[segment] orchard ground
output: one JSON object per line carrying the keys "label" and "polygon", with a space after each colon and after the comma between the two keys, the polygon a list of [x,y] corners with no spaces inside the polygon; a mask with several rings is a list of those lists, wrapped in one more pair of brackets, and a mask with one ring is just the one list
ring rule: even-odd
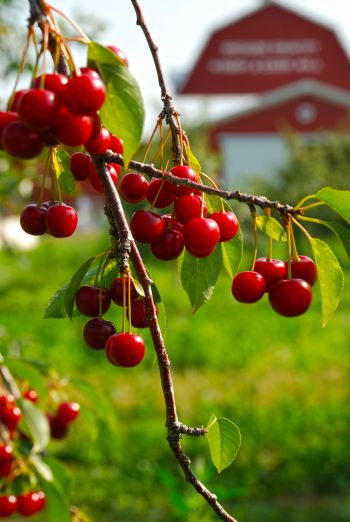
{"label": "orchard ground", "polygon": [[[172,363],[180,419],[188,425],[206,425],[212,413],[235,421],[242,431],[242,447],[234,464],[218,476],[212,464],[205,439],[185,440],[185,448],[191,456],[195,470],[240,522],[255,522],[261,519],[271,522],[342,522],[350,519],[350,467],[349,352],[350,340],[349,317],[350,300],[349,269],[345,274],[345,293],[339,310],[326,328],[322,330],[318,285],[314,289],[314,303],[306,315],[293,319],[283,318],[274,313],[265,299],[253,305],[242,305],[233,300],[228,277],[221,278],[211,301],[193,317],[186,295],[180,288],[175,263],[157,263],[150,258],[150,272],[163,298],[167,312],[167,344]],[[74,375],[81,391],[81,376],[93,383],[88,392],[93,409],[82,408],[81,417],[66,440],[52,443],[51,450],[69,463],[72,473],[69,489],[71,503],[84,508],[94,521],[211,522],[217,520],[206,504],[184,480],[169,450],[165,439],[164,410],[157,369],[150,341],[146,333],[146,358],[140,366],[130,369],[112,367],[101,353],[85,348],[81,331],[87,319],[76,317],[71,324],[68,320],[42,319],[47,302],[56,289],[68,281],[81,262],[108,246],[108,237],[72,237],[63,241],[44,237],[37,249],[24,253],[0,251],[2,271],[0,282],[0,352],[46,363],[63,375]],[[121,322],[120,308],[114,307],[105,317]]]}

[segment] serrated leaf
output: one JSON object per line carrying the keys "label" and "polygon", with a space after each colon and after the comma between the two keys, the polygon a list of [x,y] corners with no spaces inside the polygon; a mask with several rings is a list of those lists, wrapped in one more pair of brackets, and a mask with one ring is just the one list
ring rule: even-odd
{"label": "serrated leaf", "polygon": [[37,453],[43,451],[46,447],[49,441],[50,435],[48,420],[43,412],[37,408],[34,404],[27,400],[21,398],[17,400],[19,406],[22,411],[23,418],[22,419],[27,428],[33,443],[32,453]]}
{"label": "serrated leaf", "polygon": [[287,236],[286,232],[279,222],[275,218],[267,216],[258,216],[256,219],[256,224],[258,229],[260,230],[268,236],[277,241],[283,242],[287,241]]}
{"label": "serrated leaf", "polygon": [[228,241],[222,242],[221,244],[224,268],[231,279],[235,276],[239,269],[242,260],[243,254],[243,241],[242,234],[240,226],[234,238]]}
{"label": "serrated leaf", "polygon": [[337,190],[330,187],[325,187],[316,193],[315,196],[319,199],[324,202],[335,211],[349,223],[350,223],[350,191],[342,190]]}
{"label": "serrated leaf", "polygon": [[192,313],[194,313],[210,299],[213,293],[215,285],[223,264],[222,251],[219,244],[210,256],[203,258],[197,258],[193,256],[186,251],[181,259],[180,276],[182,285],[188,296],[192,307]]}
{"label": "serrated leaf", "polygon": [[341,242],[349,258],[350,258],[350,230],[345,227],[341,224],[337,222],[322,222],[331,229],[336,235]]}
{"label": "serrated leaf", "polygon": [[39,370],[32,365],[25,361],[21,359],[17,359],[6,357],[6,365],[10,371],[15,377],[27,382],[31,388],[35,390],[38,394],[40,400],[44,402],[47,395],[47,386],[45,380]]}
{"label": "serrated leaf", "polygon": [[111,132],[123,140],[123,153],[125,168],[127,168],[130,160],[136,151],[141,141],[144,118],[144,109],[142,97],[139,87],[136,81],[129,71],[111,51],[99,44],[90,42],[88,52],[88,60],[96,65],[104,80],[107,92],[107,98],[100,110],[100,114],[103,125]]}
{"label": "serrated leaf", "polygon": [[224,418],[217,418],[213,415],[208,424],[208,429],[207,438],[209,445],[212,460],[219,473],[230,465],[236,457],[241,444],[241,434],[237,425],[228,419]]}
{"label": "serrated leaf", "polygon": [[322,313],[322,323],[324,327],[334,313],[338,306],[341,294],[343,289],[344,279],[343,272],[335,255],[328,245],[319,238],[309,238],[317,267],[318,275],[320,286]]}
{"label": "serrated leaf", "polygon": [[67,283],[57,290],[50,300],[48,304],[44,313],[44,319],[53,318],[66,318],[66,315],[64,305],[64,299],[65,293],[68,287],[68,283]]}
{"label": "serrated leaf", "polygon": [[46,481],[48,482],[52,482],[54,478],[51,470],[47,463],[44,462],[42,458],[38,455],[32,455],[30,459],[31,462],[37,471],[40,476]]}
{"label": "serrated leaf", "polygon": [[187,161],[188,165],[195,171],[197,175],[199,175],[201,171],[201,166],[199,161],[192,151],[189,144],[185,144],[185,149]]}
{"label": "serrated leaf", "polygon": [[57,149],[52,157],[53,161],[53,167],[61,190],[63,194],[70,194],[74,193],[75,189],[75,184],[74,179],[70,170],[70,157],[68,153],[62,149]]}
{"label": "serrated leaf", "polygon": [[67,287],[64,297],[64,305],[65,311],[68,317],[72,320],[73,312],[74,308],[75,298],[77,291],[81,285],[81,283],[88,270],[95,259],[95,257],[91,257],[80,266],[73,276]]}

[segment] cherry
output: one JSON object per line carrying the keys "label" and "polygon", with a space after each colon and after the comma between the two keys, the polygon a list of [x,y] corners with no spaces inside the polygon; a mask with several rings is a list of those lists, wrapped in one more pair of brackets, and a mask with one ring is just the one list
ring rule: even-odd
{"label": "cherry", "polygon": [[22,125],[22,123],[18,121],[12,121],[3,128],[1,136],[2,147],[3,147],[5,151],[14,156],[26,159],[30,159],[39,155],[44,146],[43,140],[39,133]]}
{"label": "cherry", "polygon": [[12,470],[12,461],[7,461],[1,464],[0,465],[0,477],[5,477],[9,476]]}
{"label": "cherry", "polygon": [[0,465],[5,463],[6,462],[10,462],[12,459],[13,449],[10,445],[3,443],[1,444],[0,445]]}
{"label": "cherry", "polygon": [[27,233],[35,236],[44,234],[46,231],[46,209],[34,204],[30,204],[23,209],[20,216],[20,224],[22,229]]}
{"label": "cherry", "polygon": [[125,367],[133,367],[139,364],[144,357],[145,351],[145,347],[143,339],[137,335],[129,333],[118,333],[113,335],[108,339],[105,350],[107,358],[113,365]]}
{"label": "cherry", "polygon": [[133,203],[139,202],[145,199],[147,191],[149,185],[147,179],[143,175],[136,173],[127,173],[123,178],[121,182],[119,187],[119,191],[120,195],[125,201]]}
{"label": "cherry", "polygon": [[169,228],[166,228],[159,237],[156,238],[151,244],[151,250],[154,256],[161,260],[171,260],[175,259],[180,256],[183,250],[184,246],[184,239],[183,234],[179,231],[174,230]]}
{"label": "cherry", "polygon": [[0,414],[1,416],[1,411],[5,408],[11,408],[15,407],[15,399],[13,395],[11,394],[6,394],[8,395],[4,395],[0,396]]}
{"label": "cherry", "polygon": [[70,169],[73,176],[76,181],[82,181],[88,178],[91,170],[89,169],[93,167],[92,161],[89,155],[85,153],[81,152],[77,152],[72,154],[70,158]]}
{"label": "cherry", "polygon": [[[183,232],[186,248],[195,256],[194,252],[198,253],[207,252],[214,249],[220,238],[220,231],[217,224],[214,220],[198,217],[189,221],[183,228]],[[196,257],[202,257],[201,255]]]}
{"label": "cherry", "polygon": [[174,208],[174,213],[176,218],[180,223],[185,224],[192,219],[199,217],[205,217],[207,214],[207,208],[204,200],[201,196],[189,194],[184,196],[180,197],[175,201]]}
{"label": "cherry", "polygon": [[105,153],[109,148],[111,139],[110,138],[110,134],[108,130],[103,127],[101,127],[97,135],[94,135],[90,140],[85,143],[85,147],[87,151],[93,154],[100,155]]}
{"label": "cherry", "polygon": [[173,192],[173,186],[169,182],[159,179],[152,179],[148,187],[146,196],[149,203],[153,206],[157,208],[163,208],[168,206],[174,202],[175,196]]}
{"label": "cherry", "polygon": [[13,112],[10,112],[0,111],[0,148],[2,148],[1,137],[3,129],[12,121],[17,121],[18,117],[17,113]]}
{"label": "cherry", "polygon": [[214,220],[218,224],[220,231],[220,242],[227,241],[235,237],[236,233],[237,233],[239,224],[236,216],[233,212],[229,211],[223,211],[221,212],[217,211],[210,215],[210,218]]}
{"label": "cherry", "polygon": [[1,496],[0,497],[0,517],[7,517],[13,514],[17,509],[17,500],[15,496],[11,495],[3,495]]}
{"label": "cherry", "polygon": [[112,134],[111,133],[110,140],[110,148],[112,151],[113,152],[117,154],[123,154],[123,140],[122,140],[118,137]]}
{"label": "cherry", "polygon": [[[111,297],[114,302],[119,306],[123,306],[123,277],[119,277],[113,281],[110,290]],[[131,301],[139,298],[139,295],[136,289],[132,279],[130,279],[130,297]],[[128,280],[129,279],[125,278],[125,292],[126,306],[128,302]]]}
{"label": "cherry", "polygon": [[34,403],[37,403],[39,399],[38,395],[36,391],[32,389],[29,389],[24,392],[23,397],[24,397],[28,400],[29,400]]}
{"label": "cherry", "polygon": [[59,100],[53,92],[43,89],[34,89],[29,90],[22,95],[18,103],[18,115],[21,122],[28,127],[34,130],[42,131],[47,129],[53,125],[59,108]]}
{"label": "cherry", "polygon": [[[131,308],[130,312],[131,318],[131,324],[136,328],[145,328],[149,326],[147,319],[147,313],[144,299],[138,299],[131,302]],[[156,313],[158,316],[158,309],[156,306]]]}
{"label": "cherry", "polygon": [[61,403],[57,411],[57,418],[63,423],[68,424],[74,420],[79,416],[80,409],[80,405],[76,402],[63,402],[65,403]]}
{"label": "cherry", "polygon": [[88,321],[85,326],[83,331],[83,335],[86,345],[96,350],[100,350],[104,349],[107,341],[110,336],[116,333],[116,328],[112,322],[97,318],[95,318]]}
{"label": "cherry", "polygon": [[278,259],[269,259],[265,257],[261,257],[256,260],[254,267],[254,271],[260,273],[264,277],[266,285],[266,291],[269,292],[270,288],[278,281],[287,278],[287,269],[284,262]]}
{"label": "cherry", "polygon": [[125,66],[128,67],[129,64],[128,59],[125,53],[119,48],[113,45],[108,45],[107,48],[114,53]]}
{"label": "cherry", "polygon": [[[89,180],[92,186],[96,191],[100,193],[104,193],[104,189],[93,163],[91,162],[90,168],[89,171]],[[118,174],[113,165],[111,164],[107,164],[107,169],[110,176],[114,185],[117,185],[118,181]]]}
{"label": "cherry", "polygon": [[308,282],[299,278],[293,279],[283,279],[272,286],[269,293],[269,300],[272,307],[278,314],[289,317],[294,317],[305,313],[311,304],[312,300],[312,289]]}
{"label": "cherry", "polygon": [[[178,178],[187,179],[194,182],[198,182],[197,176],[193,169],[188,166],[184,165],[178,165],[170,169],[170,173]],[[182,185],[180,186],[173,186],[173,190],[174,194],[178,197],[183,196],[189,194],[193,192],[193,188]]]}
{"label": "cherry", "polygon": [[16,428],[22,416],[22,413],[19,407],[6,407],[2,409],[1,414],[1,419],[3,422],[7,427],[9,431],[14,431]]}
{"label": "cherry", "polygon": [[200,258],[204,258],[210,256],[214,251],[215,250],[215,246],[209,249],[205,250],[197,250],[192,248],[188,246],[186,246],[187,251],[192,255],[195,257]]}
{"label": "cherry", "polygon": [[10,111],[17,112],[20,99],[24,93],[28,92],[29,89],[21,89],[23,90],[16,91],[13,96],[9,109]]}
{"label": "cherry", "polygon": [[[312,259],[307,256],[299,255],[298,258],[298,262],[291,258],[291,270],[292,278],[299,278],[304,280],[309,283],[310,286],[313,286],[315,284],[317,277],[317,270],[316,265]],[[285,263],[287,271],[288,269],[288,259]]]}
{"label": "cherry", "polygon": [[56,439],[61,439],[65,437],[68,431],[68,427],[67,423],[62,422],[56,415],[48,414],[47,413],[48,422],[49,422],[51,438]]}
{"label": "cherry", "polygon": [[130,228],[133,235],[136,240],[145,243],[150,243],[154,240],[161,235],[164,229],[164,223],[161,216],[153,212],[145,210],[137,210],[131,217],[130,224]]}
{"label": "cherry", "polygon": [[84,145],[89,140],[92,135],[93,129],[93,121],[91,117],[87,116],[82,116],[71,113],[66,108],[62,107],[58,113],[54,127],[55,134],[60,142],[68,146],[77,146]]}
{"label": "cherry", "polygon": [[101,314],[104,314],[108,309],[110,305],[111,301],[111,295],[109,290],[105,288],[101,288],[97,286],[87,285],[83,285],[77,291],[75,300],[78,310],[83,314],[90,317],[98,317],[100,314],[100,300],[101,302]]}
{"label": "cherry", "polygon": [[177,231],[182,232],[183,226],[183,224],[178,221],[175,217],[170,214],[163,214],[162,217],[164,224],[165,228],[169,228]]}
{"label": "cherry", "polygon": [[232,284],[232,293],[235,299],[240,302],[245,303],[252,303],[256,302],[261,299],[266,289],[266,284],[264,279],[262,275],[257,272],[253,271],[245,271],[237,274],[234,278]]}
{"label": "cherry", "polygon": [[78,221],[78,217],[77,213],[74,208],[63,204],[61,205],[55,205],[49,207],[46,213],[46,227],[47,233],[57,238],[69,237],[73,234],[77,226]]}
{"label": "cherry", "polygon": [[38,77],[34,79],[33,86],[37,88],[43,88],[56,94],[56,96],[61,100],[65,87],[68,82],[68,78],[62,74],[56,73],[46,73],[46,74]]}
{"label": "cherry", "polygon": [[88,115],[97,111],[104,103],[106,96],[106,90],[104,84],[100,78],[97,78],[89,74],[85,74],[71,78],[66,86],[63,96],[64,103],[70,112],[77,115]]}
{"label": "cherry", "polygon": [[37,493],[39,492],[28,492],[24,494],[17,497],[17,512],[24,516],[30,516],[42,510],[45,504],[45,495],[43,492]]}

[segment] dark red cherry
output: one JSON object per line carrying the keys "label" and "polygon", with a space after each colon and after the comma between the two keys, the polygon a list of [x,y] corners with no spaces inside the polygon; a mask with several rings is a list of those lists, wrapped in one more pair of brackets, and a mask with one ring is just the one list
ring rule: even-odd
{"label": "dark red cherry", "polygon": [[28,128],[18,121],[12,121],[3,128],[1,136],[1,141],[3,149],[11,155],[25,159],[30,159],[39,155],[45,145],[40,134],[34,130]]}
{"label": "dark red cherry", "polygon": [[210,215],[210,218],[214,220],[218,224],[220,231],[220,242],[227,241],[235,237],[239,226],[238,221],[236,216],[233,212],[229,211],[223,211],[221,212],[217,211]]}
{"label": "dark red cherry", "polygon": [[[128,300],[128,278],[119,277],[113,281],[110,290],[111,297],[115,304],[120,305],[118,306],[123,306],[123,284],[125,284],[125,303],[127,306]],[[140,297],[136,289],[132,279],[130,279],[130,298],[132,301]],[[122,281],[125,280],[125,283]]]}
{"label": "dark red cherry", "polygon": [[37,88],[42,88],[52,92],[57,96],[60,101],[65,88],[68,82],[68,78],[62,74],[56,73],[46,73],[46,74],[38,77],[33,81],[33,86]]}
{"label": "dark red cherry", "polygon": [[269,300],[272,307],[278,314],[288,317],[294,317],[305,313],[310,306],[312,301],[312,290],[310,285],[305,280],[296,278],[297,279],[285,279],[278,282],[271,287],[269,294]]}
{"label": "dark red cherry", "polygon": [[22,413],[19,407],[6,407],[1,410],[1,418],[2,422],[6,425],[9,431],[13,431],[16,429],[17,425],[22,417]]}
{"label": "dark red cherry", "polygon": [[175,217],[170,214],[163,214],[162,217],[164,224],[165,228],[169,228],[177,231],[182,232],[183,226]]}
{"label": "dark red cherry", "polygon": [[[198,182],[197,176],[194,170],[188,166],[184,165],[178,165],[170,169],[170,173],[175,176],[182,179],[186,179],[194,182]],[[182,185],[177,186],[173,186],[173,190],[174,194],[178,197],[183,196],[189,194],[193,192],[193,188]]]}
{"label": "dark red cherry", "polygon": [[232,284],[232,293],[235,299],[240,302],[245,303],[252,303],[256,302],[261,299],[265,291],[266,287],[265,281],[262,275],[257,272],[253,271],[245,271],[237,274],[234,278]]}
{"label": "dark red cherry", "polygon": [[28,92],[29,89],[23,89],[15,92],[10,105],[9,110],[13,112],[17,112],[20,99],[24,93]]}
{"label": "dark red cherry", "polygon": [[58,113],[54,127],[55,134],[61,143],[68,146],[78,146],[83,145],[91,138],[93,130],[93,122],[92,117],[73,114],[63,107],[62,106]]}
{"label": "dark red cherry", "polygon": [[17,500],[15,496],[13,495],[4,495],[0,496],[0,517],[7,517],[11,515],[16,512],[17,508]]}
{"label": "dark red cherry", "polygon": [[192,248],[188,246],[186,246],[186,250],[193,256],[199,258],[204,258],[209,256],[214,252],[215,248],[215,246],[209,249],[205,250],[197,250]]}
{"label": "dark red cherry", "polygon": [[125,201],[133,203],[139,202],[144,200],[146,196],[147,190],[149,185],[147,179],[143,175],[136,173],[127,173],[123,178],[121,182],[119,187],[119,191],[120,195]]}
{"label": "dark red cherry", "polygon": [[17,497],[17,512],[24,516],[30,516],[42,510],[45,504],[44,500],[45,496],[43,492],[39,494],[36,492],[28,492],[24,494]]}
{"label": "dark red cherry", "polygon": [[119,48],[113,45],[108,45],[107,48],[114,53],[125,66],[128,67],[129,64],[128,59],[125,53]]}
{"label": "dark red cherry", "polygon": [[77,291],[75,300],[78,310],[83,314],[90,317],[97,317],[101,314],[102,315],[107,311],[110,305],[111,301],[111,295],[109,290],[105,288],[101,288],[97,286],[87,285],[83,285]]}
{"label": "dark red cherry", "polygon": [[106,97],[106,90],[104,84],[100,78],[96,78],[91,75],[83,74],[84,75],[74,77],[69,80],[67,85],[63,94],[63,100],[68,110],[74,114],[82,116],[91,114],[100,109],[104,102]]}
{"label": "dark red cherry", "polygon": [[68,424],[73,421],[79,416],[80,410],[80,405],[76,402],[65,402],[61,403],[57,411],[57,418],[62,422],[66,424]]}
{"label": "dark red cherry", "polygon": [[62,238],[71,236],[75,231],[77,226],[78,220],[78,215],[74,208],[67,205],[55,205],[49,207],[46,214],[46,229],[47,233],[57,238]]}
{"label": "dark red cherry", "polygon": [[10,112],[0,111],[0,149],[3,148],[2,145],[1,135],[3,130],[10,122],[19,120],[18,119],[18,115],[14,112]]}
{"label": "dark red cherry", "polygon": [[146,197],[149,203],[156,208],[164,208],[168,206],[174,202],[175,196],[173,190],[173,186],[169,182],[159,179],[152,179],[149,184],[147,191]]}
{"label": "dark red cherry", "polygon": [[154,256],[161,260],[171,260],[175,259],[180,256],[183,250],[184,246],[184,238],[182,232],[166,228],[160,236],[154,240],[151,244],[151,250]]}
{"label": "dark red cherry", "polygon": [[81,181],[86,180],[89,176],[90,170],[93,166],[92,161],[89,155],[85,153],[81,152],[77,152],[72,154],[70,158],[70,169],[73,176],[76,181]]}
{"label": "dark red cherry", "polygon": [[[131,324],[136,328],[144,328],[148,327],[147,314],[145,303],[144,299],[139,299],[131,301],[131,307],[130,311],[131,319]],[[156,313],[158,316],[158,309],[156,306]],[[129,309],[128,312],[129,314]]]}
{"label": "dark red cherry", "polygon": [[201,196],[189,194],[184,196],[180,197],[175,201],[174,208],[174,213],[176,218],[180,223],[185,224],[191,220],[197,217],[206,217],[207,213],[207,208],[204,200]]}
{"label": "dark red cherry", "polygon": [[117,366],[128,367],[133,367],[139,364],[144,357],[145,351],[145,347],[143,339],[138,335],[127,333],[118,333],[110,337],[107,342],[105,351],[107,357],[111,363]]}
{"label": "dark red cherry", "polygon": [[54,124],[60,104],[58,99],[54,93],[45,89],[34,89],[29,90],[21,96],[18,105],[18,115],[20,120],[25,126],[38,131],[46,130]]}
{"label": "dark red cherry", "polygon": [[201,252],[208,251],[214,248],[218,242],[220,237],[220,233],[219,228],[216,222],[210,219],[198,217],[189,221],[183,228],[183,233],[185,241],[185,245],[188,250],[192,252]]}
{"label": "dark red cherry", "polygon": [[[310,286],[314,285],[317,279],[317,269],[316,265],[312,259],[307,256],[299,255],[298,257],[298,261],[294,261],[291,257],[291,270],[292,278],[296,279],[297,278],[305,280]],[[285,263],[287,270],[288,268],[288,259]]]}
{"label": "dark red cherry", "polygon": [[[104,193],[104,189],[93,163],[91,161],[91,165],[89,171],[89,180],[91,184],[94,189],[95,190],[100,193]],[[118,182],[118,174],[112,164],[107,164],[107,169],[110,176],[114,185],[116,186]]]}
{"label": "dark red cherry", "polygon": [[34,204],[30,204],[23,209],[20,216],[20,224],[22,229],[27,233],[35,236],[44,234],[46,231],[46,214],[47,210],[41,207]]}
{"label": "dark red cherry", "polygon": [[150,243],[156,239],[157,237],[161,235],[164,229],[164,223],[161,216],[153,212],[148,211],[144,210],[137,210],[132,216],[130,222],[130,228],[133,235],[136,240],[145,243]]}
{"label": "dark red cherry", "polygon": [[50,430],[51,438],[56,439],[60,439],[64,438],[67,434],[68,430],[68,426],[67,423],[62,422],[56,415],[48,414],[47,414]]}
{"label": "dark red cherry", "polygon": [[13,450],[12,446],[9,445],[5,443],[1,443],[3,444],[0,444],[0,464],[3,464],[12,460]]}
{"label": "dark red cherry", "polygon": [[[12,470],[12,461],[7,461],[1,464],[0,465],[0,477],[8,477],[10,474]],[[9,431],[13,431],[15,430],[11,430]]]}
{"label": "dark red cherry", "polygon": [[94,318],[87,322],[83,331],[83,335],[86,345],[96,350],[100,350],[104,349],[107,341],[110,336],[116,333],[116,328],[112,322],[97,318]]}
{"label": "dark red cherry", "polygon": [[99,133],[85,143],[85,147],[87,151],[93,154],[100,155],[105,153],[109,149],[110,145],[110,134],[108,130],[101,126]]}
{"label": "dark red cherry", "polygon": [[284,262],[278,259],[269,259],[265,257],[257,259],[254,266],[254,271],[260,273],[264,277],[266,285],[266,291],[268,292],[274,283],[287,277],[287,269]]}

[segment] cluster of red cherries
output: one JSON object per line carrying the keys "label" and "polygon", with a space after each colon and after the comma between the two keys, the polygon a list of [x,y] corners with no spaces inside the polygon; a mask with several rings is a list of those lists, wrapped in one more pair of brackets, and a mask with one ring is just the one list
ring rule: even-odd
{"label": "cluster of red cherries", "polygon": [[[125,310],[126,317],[130,319],[132,327],[139,328],[148,328],[147,314],[144,300],[138,293],[130,276],[117,277],[113,282],[110,289],[89,285],[83,285],[77,290],[75,302],[78,310],[84,315],[92,318],[86,324],[83,331],[83,335],[86,345],[95,350],[105,350],[106,356],[110,363],[116,366],[131,367],[138,365],[143,359],[145,354],[145,345],[141,336],[127,332],[118,333],[113,322],[106,320],[102,317],[108,310],[112,301]],[[128,303],[130,300],[130,308]]]}
{"label": "cluster of red cherries", "polygon": [[80,405],[76,402],[62,402],[58,407],[55,414],[49,413],[48,412],[47,417],[49,422],[51,437],[54,439],[60,439],[64,438],[67,434],[69,426],[72,422],[76,420],[79,415],[80,411]]}
{"label": "cluster of red cherries", "polygon": [[[233,280],[232,287],[232,293],[236,300],[243,303],[254,303],[260,300],[266,291],[269,297],[269,301],[272,307],[278,314],[288,317],[293,317],[298,316],[306,312],[310,306],[312,301],[312,287],[316,281],[317,277],[317,269],[313,260],[307,256],[299,255],[297,259],[291,258],[284,262],[278,259],[271,259],[264,257],[257,259],[252,271],[246,271],[238,273]],[[290,279],[288,276],[288,270],[290,264]]]}

